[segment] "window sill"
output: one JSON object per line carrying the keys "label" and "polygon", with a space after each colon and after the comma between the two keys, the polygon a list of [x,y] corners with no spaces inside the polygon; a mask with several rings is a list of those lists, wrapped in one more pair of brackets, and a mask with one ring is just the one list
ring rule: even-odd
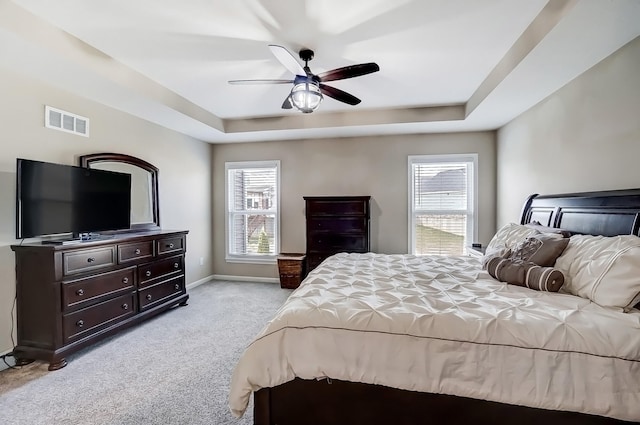
{"label": "window sill", "polygon": [[484,256],[486,247],[477,248],[479,247],[467,247],[466,251],[468,256],[474,257],[477,258],[481,258]]}
{"label": "window sill", "polygon": [[235,263],[256,264],[277,264],[277,256],[273,256],[269,255],[270,256],[226,256],[225,259],[227,263]]}

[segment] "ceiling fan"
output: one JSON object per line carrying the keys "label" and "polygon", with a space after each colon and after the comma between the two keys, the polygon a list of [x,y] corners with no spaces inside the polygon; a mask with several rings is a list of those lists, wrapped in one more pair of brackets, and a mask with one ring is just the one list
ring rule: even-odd
{"label": "ceiling fan", "polygon": [[379,66],[375,63],[366,63],[342,67],[314,75],[307,64],[314,56],[314,52],[309,49],[302,49],[298,54],[305,64],[303,68],[294,56],[284,47],[277,45],[269,45],[270,50],[283,66],[295,75],[294,79],[264,79],[242,80],[230,80],[229,84],[294,84],[293,88],[282,105],[282,109],[290,109],[294,106],[304,113],[313,112],[320,104],[324,95],[350,105],[358,105],[362,100],[344,91],[324,84],[324,82],[346,79],[364,75],[379,71]]}

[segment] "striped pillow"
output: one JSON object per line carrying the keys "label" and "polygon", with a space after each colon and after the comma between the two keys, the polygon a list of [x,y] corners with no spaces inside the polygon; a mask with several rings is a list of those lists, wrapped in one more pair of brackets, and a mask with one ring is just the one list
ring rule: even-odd
{"label": "striped pillow", "polygon": [[490,275],[498,280],[512,284],[540,291],[557,292],[562,286],[564,282],[564,276],[561,271],[550,267],[543,267],[531,262],[526,262],[498,257],[493,257],[488,261],[487,270]]}

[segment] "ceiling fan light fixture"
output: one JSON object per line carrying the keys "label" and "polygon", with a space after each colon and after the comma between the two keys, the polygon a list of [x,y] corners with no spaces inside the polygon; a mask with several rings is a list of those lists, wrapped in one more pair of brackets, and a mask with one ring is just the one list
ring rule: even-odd
{"label": "ceiling fan light fixture", "polygon": [[295,84],[290,95],[291,102],[297,109],[304,113],[310,113],[318,108],[323,99],[319,86],[308,81]]}

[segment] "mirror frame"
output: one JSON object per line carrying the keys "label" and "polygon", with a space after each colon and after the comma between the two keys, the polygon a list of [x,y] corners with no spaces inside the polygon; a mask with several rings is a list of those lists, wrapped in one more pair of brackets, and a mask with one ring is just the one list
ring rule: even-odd
{"label": "mirror frame", "polygon": [[151,188],[153,221],[148,223],[141,223],[131,224],[129,231],[160,229],[158,189],[158,168],[147,162],[139,158],[125,154],[111,153],[98,153],[80,156],[79,159],[80,166],[86,168],[91,168],[91,165],[100,162],[118,162],[135,166],[147,171],[151,177]]}

